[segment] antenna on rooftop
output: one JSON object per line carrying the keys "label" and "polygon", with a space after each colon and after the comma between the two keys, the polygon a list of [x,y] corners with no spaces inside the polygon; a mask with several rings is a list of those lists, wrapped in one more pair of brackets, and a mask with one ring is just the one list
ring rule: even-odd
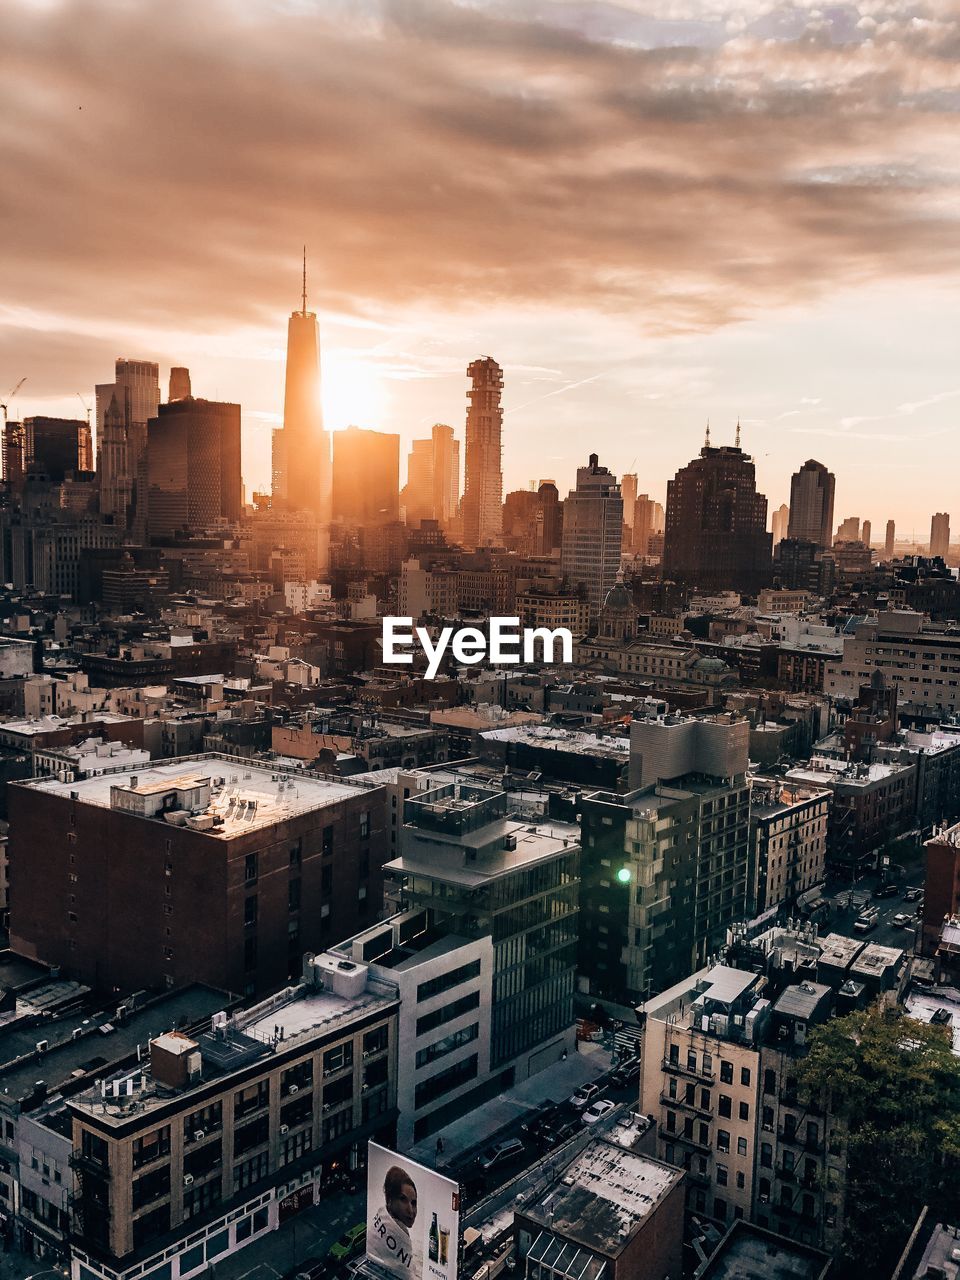
{"label": "antenna on rooftop", "polygon": [[303,263],[302,286],[302,313],[306,316],[307,306],[306,268],[306,247],[304,244],[303,251]]}

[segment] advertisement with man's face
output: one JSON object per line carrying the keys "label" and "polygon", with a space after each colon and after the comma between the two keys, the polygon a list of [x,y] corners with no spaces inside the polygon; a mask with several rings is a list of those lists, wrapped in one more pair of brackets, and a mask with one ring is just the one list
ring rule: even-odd
{"label": "advertisement with man's face", "polygon": [[456,1280],[459,1236],[459,1184],[370,1141],[368,1148],[367,1217],[366,1250],[368,1257],[386,1267],[402,1280]]}

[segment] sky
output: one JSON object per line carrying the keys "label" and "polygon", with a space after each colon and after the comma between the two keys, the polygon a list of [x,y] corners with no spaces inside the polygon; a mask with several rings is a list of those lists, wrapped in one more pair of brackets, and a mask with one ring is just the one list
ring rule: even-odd
{"label": "sky", "polygon": [[504,367],[504,491],[551,477],[565,494],[592,450],[615,472],[637,471],[640,489],[663,501],[667,479],[699,450],[708,418],[714,443],[732,443],[737,418],[771,509],[788,500],[790,472],[813,456],[837,472],[836,520],[852,514],[926,537],[931,511],[955,509],[960,450],[957,321],[960,274],[960,4],[888,0],[829,5],[740,0],[206,0],[5,0],[0,7],[0,391],[12,417],[36,412],[80,417],[120,355],[172,364],[191,367],[194,394],[242,403],[247,490],[269,486],[269,432],[281,419],[286,316],[299,305],[302,245],[307,244],[309,305],[320,319],[326,422],[400,432],[402,449],[440,420],[463,434],[469,361],[490,354]]}

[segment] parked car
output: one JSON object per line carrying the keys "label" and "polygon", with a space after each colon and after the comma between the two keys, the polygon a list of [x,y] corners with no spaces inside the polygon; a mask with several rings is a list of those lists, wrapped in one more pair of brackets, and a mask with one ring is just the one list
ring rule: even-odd
{"label": "parked car", "polygon": [[918,902],[922,897],[923,893],[923,889],[918,887],[907,887],[903,896],[905,901],[910,902]]}
{"label": "parked car", "polygon": [[897,927],[906,928],[913,927],[916,918],[906,913],[897,913],[892,919],[892,924]]}
{"label": "parked car", "polygon": [[525,1148],[523,1141],[516,1137],[501,1141],[482,1152],[477,1161],[479,1169],[483,1172],[487,1173],[511,1162],[524,1154]]}
{"label": "parked car", "polygon": [[900,892],[900,887],[894,882],[878,885],[873,892],[873,897],[879,899],[898,896]]}
{"label": "parked car", "polygon": [[540,1133],[539,1140],[541,1147],[545,1149],[556,1147],[577,1132],[579,1128],[578,1117],[574,1116],[558,1116],[550,1125],[545,1127]]}
{"label": "parked car", "polygon": [[588,1083],[580,1087],[570,1098],[570,1105],[576,1110],[581,1111],[592,1103],[601,1094],[601,1086],[595,1083]]}
{"label": "parked car", "polygon": [[613,1072],[610,1077],[611,1086],[617,1088],[623,1088],[637,1080],[641,1071],[641,1063],[639,1058],[631,1058],[621,1063]]}
{"label": "parked car", "polygon": [[529,1137],[537,1138],[545,1127],[549,1126],[559,1113],[560,1107],[548,1099],[532,1114],[530,1118],[521,1124],[521,1131]]}
{"label": "parked car", "polygon": [[615,1108],[616,1104],[611,1099],[598,1099],[584,1109],[582,1116],[582,1120],[585,1125],[590,1125],[594,1124],[600,1120]]}
{"label": "parked car", "polygon": [[366,1232],[366,1222],[360,1222],[345,1232],[331,1247],[327,1257],[336,1264],[346,1262],[357,1256],[364,1251]]}

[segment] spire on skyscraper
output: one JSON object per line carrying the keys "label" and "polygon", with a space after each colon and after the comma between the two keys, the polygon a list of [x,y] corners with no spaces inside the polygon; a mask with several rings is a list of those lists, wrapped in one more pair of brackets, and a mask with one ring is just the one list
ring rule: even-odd
{"label": "spire on skyscraper", "polygon": [[303,263],[302,286],[302,314],[306,316],[307,310],[306,306],[307,300],[306,275],[306,247],[304,244],[303,249]]}
{"label": "spire on skyscraper", "polygon": [[735,445],[736,448],[740,448],[741,442],[741,429],[739,416],[736,423]]}
{"label": "spire on skyscraper", "polygon": [[704,447],[709,449],[710,445],[710,422],[708,417],[706,423],[705,440]]}

